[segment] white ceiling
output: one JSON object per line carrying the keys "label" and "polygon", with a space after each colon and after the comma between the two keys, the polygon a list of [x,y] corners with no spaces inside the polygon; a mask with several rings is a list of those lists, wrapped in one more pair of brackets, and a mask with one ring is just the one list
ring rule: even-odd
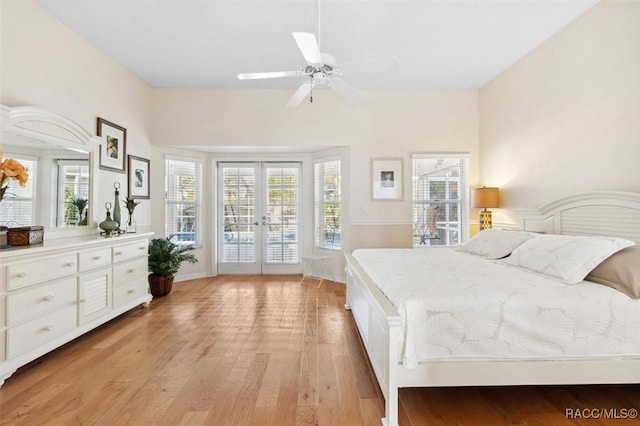
{"label": "white ceiling", "polygon": [[[388,67],[377,68],[368,64],[344,66],[345,80],[362,89],[475,89],[481,87],[598,2],[598,0],[413,0],[324,0],[320,5],[320,39],[322,50],[335,56],[339,63],[382,57],[397,57],[399,66],[396,71]],[[200,88],[295,88],[301,84],[300,78],[238,81],[235,74],[243,72],[294,70],[304,67],[304,61],[291,35],[294,30],[318,33],[318,2],[314,0],[35,0],[44,8],[133,73],[153,87]]]}

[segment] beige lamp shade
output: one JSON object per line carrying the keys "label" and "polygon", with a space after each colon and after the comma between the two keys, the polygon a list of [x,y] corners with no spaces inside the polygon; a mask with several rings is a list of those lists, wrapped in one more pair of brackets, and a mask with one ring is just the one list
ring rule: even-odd
{"label": "beige lamp shade", "polygon": [[472,194],[472,204],[473,208],[496,208],[500,207],[499,192],[499,188],[495,187],[482,187],[473,189]]}

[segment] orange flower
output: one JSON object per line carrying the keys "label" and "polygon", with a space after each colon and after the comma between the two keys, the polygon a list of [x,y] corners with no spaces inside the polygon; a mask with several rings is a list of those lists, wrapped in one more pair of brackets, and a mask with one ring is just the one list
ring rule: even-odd
{"label": "orange flower", "polygon": [[[29,176],[28,169],[24,167],[21,163],[14,159],[8,158],[0,162],[0,187],[6,186],[9,179],[17,180],[20,186],[25,186]],[[3,153],[0,150],[0,159]]]}

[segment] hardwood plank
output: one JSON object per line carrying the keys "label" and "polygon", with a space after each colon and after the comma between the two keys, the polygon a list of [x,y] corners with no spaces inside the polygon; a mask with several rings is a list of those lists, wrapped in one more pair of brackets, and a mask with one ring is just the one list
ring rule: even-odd
{"label": "hardwood plank", "polygon": [[338,390],[342,414],[345,424],[355,426],[360,425],[364,425],[362,414],[360,410],[359,400],[357,392],[356,382],[349,358],[344,356],[339,356],[334,358],[336,367],[336,373],[338,380]]}
{"label": "hardwood plank", "polygon": [[326,425],[337,425],[344,424],[342,412],[338,407],[340,407],[340,402],[337,375],[332,352],[332,347],[330,343],[318,344],[319,397],[317,415],[319,424]]}

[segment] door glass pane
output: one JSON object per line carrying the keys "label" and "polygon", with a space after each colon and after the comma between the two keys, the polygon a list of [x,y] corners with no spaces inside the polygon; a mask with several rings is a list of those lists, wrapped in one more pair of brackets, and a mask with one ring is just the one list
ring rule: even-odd
{"label": "door glass pane", "polygon": [[298,249],[298,208],[297,210],[299,167],[278,167],[266,166],[266,204],[265,208],[266,218],[266,252],[265,263],[297,263],[299,258]]}
{"label": "door glass pane", "polygon": [[222,263],[255,263],[255,241],[254,230],[255,206],[254,202],[255,184],[254,167],[223,167],[223,174],[223,238]]}

